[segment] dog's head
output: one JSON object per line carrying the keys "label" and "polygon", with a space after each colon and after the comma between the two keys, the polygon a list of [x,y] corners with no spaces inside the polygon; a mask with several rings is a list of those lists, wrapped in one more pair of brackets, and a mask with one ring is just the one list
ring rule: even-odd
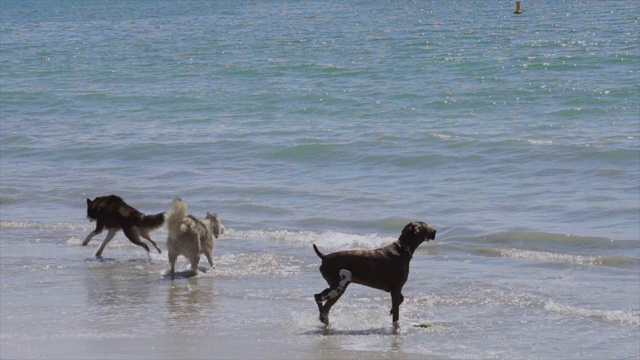
{"label": "dog's head", "polygon": [[88,198],[86,199],[87,205],[87,218],[91,221],[96,221],[100,216],[104,214],[107,209],[116,205],[126,205],[123,200],[119,197],[115,195],[111,195],[107,196],[103,196],[97,197],[92,200]]}
{"label": "dog's head", "polygon": [[412,255],[415,250],[422,242],[431,240],[435,240],[436,230],[429,227],[426,223],[419,221],[415,221],[408,224],[404,227],[398,240],[398,241],[402,246],[407,248]]}
{"label": "dog's head", "polygon": [[99,206],[97,206],[97,199],[99,198],[94,199],[93,201],[88,198],[86,199],[87,203],[87,218],[91,221],[96,221],[99,215],[99,210],[100,212]]}
{"label": "dog's head", "polygon": [[206,218],[209,220],[212,225],[213,233],[214,237],[217,239],[220,235],[224,233],[224,227],[219,216],[216,213],[212,214],[208,212],[207,213]]}

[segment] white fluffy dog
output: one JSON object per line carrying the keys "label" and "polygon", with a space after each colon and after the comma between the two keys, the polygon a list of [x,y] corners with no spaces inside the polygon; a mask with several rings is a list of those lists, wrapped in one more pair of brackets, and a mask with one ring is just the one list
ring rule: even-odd
{"label": "white fluffy dog", "polygon": [[187,215],[187,204],[178,198],[173,201],[171,211],[167,217],[168,237],[167,241],[169,262],[171,267],[170,271],[171,275],[175,275],[175,263],[179,255],[185,256],[190,262],[193,272],[197,273],[201,253],[207,257],[209,264],[213,269],[213,262],[212,258],[215,241],[224,231],[224,227],[221,222],[217,214],[207,213],[205,219],[198,219],[191,215]]}

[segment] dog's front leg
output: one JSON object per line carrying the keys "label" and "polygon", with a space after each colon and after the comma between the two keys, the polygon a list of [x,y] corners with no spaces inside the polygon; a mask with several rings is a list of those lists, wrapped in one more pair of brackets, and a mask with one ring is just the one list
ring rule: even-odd
{"label": "dog's front leg", "polygon": [[100,258],[102,257],[102,253],[105,248],[109,242],[113,239],[118,230],[119,229],[109,229],[107,235],[105,239],[98,250],[95,255],[96,258]]}
{"label": "dog's front leg", "polygon": [[90,241],[93,237],[99,234],[99,232],[93,231],[90,233],[89,233],[82,243],[82,246],[86,246]]}
{"label": "dog's front leg", "polygon": [[96,229],[87,235],[82,244],[82,246],[86,246],[93,237],[99,234],[103,231],[104,227],[104,225],[100,223],[98,223],[97,222]]}
{"label": "dog's front leg", "polygon": [[205,251],[205,255],[207,259],[211,269],[213,269],[215,268],[212,257],[212,253]]}
{"label": "dog's front leg", "polygon": [[393,317],[393,322],[394,324],[398,322],[399,320],[399,308],[401,304],[404,300],[404,296],[401,293],[401,289],[399,290],[393,291],[391,292],[392,302],[392,308],[390,312],[390,313]]}

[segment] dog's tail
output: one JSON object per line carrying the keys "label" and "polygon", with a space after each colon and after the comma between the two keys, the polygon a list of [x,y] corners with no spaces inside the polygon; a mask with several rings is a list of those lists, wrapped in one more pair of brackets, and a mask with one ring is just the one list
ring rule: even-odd
{"label": "dog's tail", "polygon": [[186,216],[188,207],[186,203],[179,198],[175,198],[172,203],[172,207],[167,217],[167,221],[168,237],[172,238],[176,237],[181,231],[181,227],[183,224],[183,220]]}
{"label": "dog's tail", "polygon": [[140,226],[149,229],[156,229],[160,227],[164,224],[165,220],[165,214],[164,212],[153,215],[143,215],[141,219],[140,220]]}
{"label": "dog's tail", "polygon": [[313,247],[315,251],[319,258],[320,256],[321,260],[322,258],[323,260],[326,255],[321,253],[315,244],[313,244]]}

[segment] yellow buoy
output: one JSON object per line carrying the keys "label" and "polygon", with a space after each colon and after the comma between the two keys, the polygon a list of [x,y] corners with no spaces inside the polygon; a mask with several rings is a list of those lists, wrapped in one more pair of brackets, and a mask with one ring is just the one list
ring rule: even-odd
{"label": "yellow buoy", "polygon": [[520,14],[522,13],[521,6],[521,1],[516,1],[516,9],[514,13],[516,14]]}

